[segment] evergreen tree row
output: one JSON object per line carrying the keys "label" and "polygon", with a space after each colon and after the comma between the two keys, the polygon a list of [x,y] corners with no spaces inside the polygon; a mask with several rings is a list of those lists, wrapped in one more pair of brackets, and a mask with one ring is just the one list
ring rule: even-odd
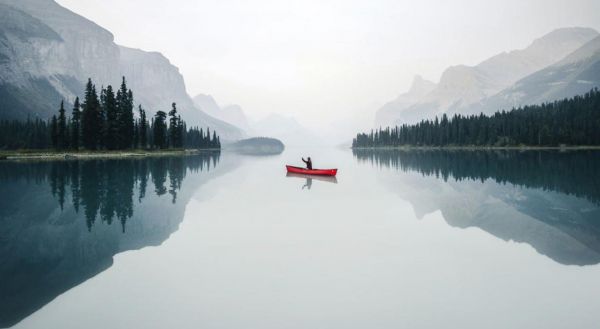
{"label": "evergreen tree row", "polygon": [[33,120],[29,119],[26,121],[18,121],[0,120],[0,149],[7,149],[11,150],[22,149],[48,149],[52,147],[52,143],[50,140],[50,130],[48,122],[40,119]]}
{"label": "evergreen tree row", "polygon": [[220,139],[213,130],[212,137],[208,127],[206,133],[196,127],[188,129],[178,112],[174,102],[169,113],[159,111],[149,120],[141,105],[137,108],[138,118],[134,116],[133,92],[127,88],[125,77],[123,79],[120,88],[116,91],[109,85],[98,93],[90,78],[86,85],[83,102],[77,97],[69,116],[62,101],[58,111],[48,122],[39,119],[23,121],[0,120],[0,149],[19,149],[94,150],[157,149],[178,148],[220,148]]}
{"label": "evergreen tree row", "polygon": [[444,114],[441,119],[425,120],[413,125],[405,125],[358,134],[353,141],[353,148],[366,147],[425,146],[526,146],[593,145],[600,145],[600,93],[597,88],[583,95],[540,105],[527,106],[509,111],[501,111],[489,116],[483,114],[467,116],[456,114],[450,119]]}

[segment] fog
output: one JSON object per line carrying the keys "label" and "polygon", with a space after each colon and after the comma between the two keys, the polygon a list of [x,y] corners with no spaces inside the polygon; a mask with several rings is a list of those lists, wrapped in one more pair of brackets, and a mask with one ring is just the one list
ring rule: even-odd
{"label": "fog", "polygon": [[256,119],[273,112],[293,116],[304,125],[329,134],[347,133],[370,126],[376,109],[407,89],[415,74],[437,82],[445,67],[458,64],[473,65],[499,52],[525,47],[533,40],[559,27],[582,26],[600,29],[600,2],[592,0],[550,1],[537,0],[533,1],[510,0],[496,1],[401,1],[313,0],[291,1],[262,0],[252,1],[230,0],[209,1],[169,0],[57,0],[60,4],[90,19],[111,31],[119,44],[163,53],[179,68],[185,78],[189,94],[193,96],[199,93],[211,94],[223,105],[235,103],[241,105],[249,117]]}

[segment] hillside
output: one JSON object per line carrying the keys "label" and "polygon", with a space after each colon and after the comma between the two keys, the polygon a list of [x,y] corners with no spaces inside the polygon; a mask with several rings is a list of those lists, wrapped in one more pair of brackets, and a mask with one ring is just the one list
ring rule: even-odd
{"label": "hillside", "polygon": [[600,37],[597,37],[560,61],[546,68],[528,76],[520,80],[512,86],[478,104],[474,104],[466,113],[492,113],[501,109],[509,109],[529,104],[538,104],[558,100],[587,92],[591,87],[600,87]]}
{"label": "hillside", "polygon": [[475,66],[458,65],[450,67],[444,71],[439,81],[431,91],[412,99],[405,97],[401,97],[397,100],[387,104],[376,113],[376,126],[386,126],[404,123],[415,123],[423,119],[430,118],[443,113],[469,113],[475,107],[483,103],[486,99],[499,93],[524,78],[558,62],[598,36],[598,32],[592,29],[584,28],[563,28],[551,32],[533,42],[526,48],[496,55]]}

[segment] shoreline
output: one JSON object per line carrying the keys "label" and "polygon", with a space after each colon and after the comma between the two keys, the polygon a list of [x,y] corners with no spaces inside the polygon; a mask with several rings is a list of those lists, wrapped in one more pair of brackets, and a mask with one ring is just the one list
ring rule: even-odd
{"label": "shoreline", "polygon": [[180,156],[184,156],[200,154],[206,152],[211,152],[222,151],[219,149],[178,149],[176,150],[132,150],[110,151],[80,151],[76,152],[70,151],[65,152],[45,151],[0,151],[0,160],[70,160],[101,159],[129,158],[138,157]]}
{"label": "shoreline", "polygon": [[581,150],[600,150],[600,146],[381,146],[379,147],[349,147],[353,150],[426,150],[464,150],[468,151],[495,150],[510,150],[525,151],[548,150],[562,150],[566,151]]}

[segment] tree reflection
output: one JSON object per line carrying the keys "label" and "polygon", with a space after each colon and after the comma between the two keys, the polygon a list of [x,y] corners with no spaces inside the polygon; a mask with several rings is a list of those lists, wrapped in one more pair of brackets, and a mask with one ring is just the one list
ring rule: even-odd
{"label": "tree reflection", "polygon": [[56,199],[62,211],[68,198],[71,202],[76,213],[82,210],[85,217],[87,227],[90,232],[99,217],[103,224],[112,225],[114,220],[118,220],[125,232],[127,220],[133,216],[133,202],[135,198],[140,204],[146,195],[147,186],[149,179],[154,186],[154,193],[159,196],[169,194],[174,205],[177,201],[177,195],[182,186],[187,171],[208,171],[219,163],[220,152],[216,152],[203,156],[177,157],[158,157],[139,159],[110,159],[75,161],[29,162],[20,163],[12,162],[1,163],[3,169],[0,175],[0,182],[8,182],[20,180],[42,184],[48,182],[52,196]]}
{"label": "tree reflection", "polygon": [[395,169],[402,172],[417,172],[426,177],[387,171],[381,171],[381,181],[405,200],[409,201],[418,217],[439,210],[448,225],[461,228],[477,227],[503,240],[528,243],[539,253],[547,256],[559,263],[569,265],[594,265],[600,263],[600,175],[600,152],[596,151],[478,151],[434,150],[354,150],[354,156],[361,162],[369,163],[375,166]]}
{"label": "tree reflection", "polygon": [[435,176],[446,181],[451,178],[457,181],[468,180],[476,180],[483,181],[490,179],[502,184],[508,183],[530,188],[539,188],[563,193],[583,198],[596,204],[600,204],[600,176],[597,171],[600,166],[600,151],[520,151],[506,150],[484,151],[448,150],[364,150],[356,149],[352,152],[358,160],[382,167],[388,167],[404,171],[416,171],[425,176]]}
{"label": "tree reflection", "polygon": [[186,203],[200,186],[220,173],[215,168],[221,155],[217,152],[184,157],[160,157],[101,160],[16,162],[0,160],[0,230],[0,316],[0,328],[12,326],[66,291],[110,267],[115,254],[125,251],[160,245],[177,229],[184,216]]}

